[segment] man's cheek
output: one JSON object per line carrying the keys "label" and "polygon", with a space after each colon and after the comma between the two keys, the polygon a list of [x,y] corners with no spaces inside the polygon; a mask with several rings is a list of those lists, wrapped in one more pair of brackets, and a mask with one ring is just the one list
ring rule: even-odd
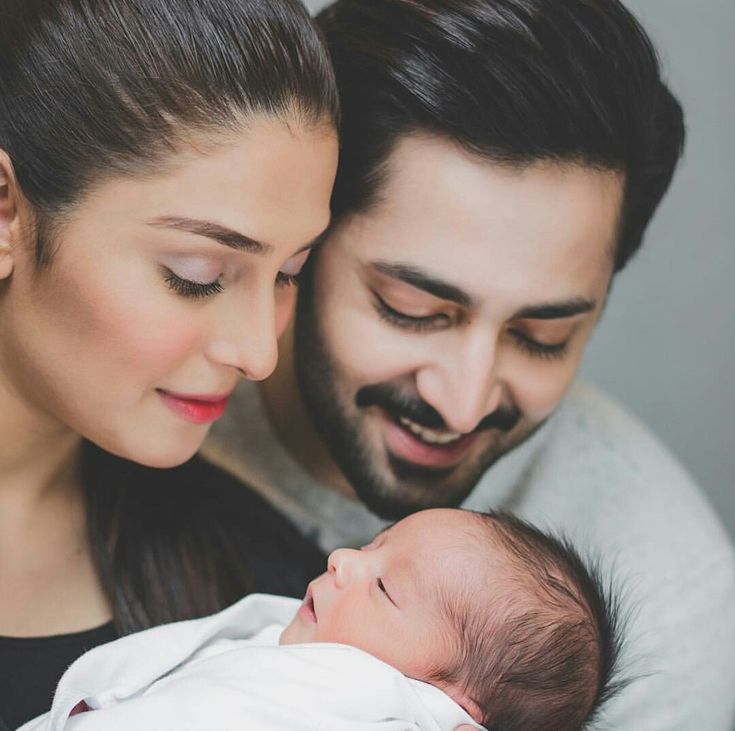
{"label": "man's cheek", "polygon": [[576,364],[570,364],[559,365],[552,371],[541,369],[529,376],[517,390],[515,394],[515,400],[526,420],[534,424],[538,423],[549,417],[556,408],[573,382],[576,371]]}
{"label": "man's cheek", "polygon": [[400,330],[381,319],[375,311],[371,309],[356,311],[351,318],[348,312],[342,317],[333,321],[326,339],[329,349],[344,374],[364,385],[385,382],[412,372],[425,348],[419,347],[421,343],[411,333]]}

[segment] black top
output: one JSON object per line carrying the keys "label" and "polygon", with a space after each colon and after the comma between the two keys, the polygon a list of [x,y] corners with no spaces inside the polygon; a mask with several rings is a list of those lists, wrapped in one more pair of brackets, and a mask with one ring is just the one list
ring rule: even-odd
{"label": "black top", "polygon": [[[223,608],[251,591],[302,597],[309,581],[326,569],[326,556],[302,536],[289,521],[249,487],[198,457],[178,468],[163,470],[142,467],[109,455],[86,444],[83,466],[93,552],[104,554],[97,566],[104,586],[112,588],[115,623],[80,633],[42,638],[0,638],[0,730],[12,729],[49,709],[54,689],[66,667],[85,651],[127,632],[174,620],[187,619]],[[206,592],[196,586],[221,589],[217,595],[199,604],[199,595]],[[148,609],[144,606],[154,595],[160,608]],[[209,563],[197,563],[199,556],[207,556]]]}
{"label": "black top", "polygon": [[34,638],[16,638],[0,637],[0,706],[3,710],[3,720],[9,729],[14,729],[48,709],[51,704],[55,688],[61,675],[72,662],[83,653],[98,645],[115,639],[117,634],[112,622],[98,628],[73,634]]}

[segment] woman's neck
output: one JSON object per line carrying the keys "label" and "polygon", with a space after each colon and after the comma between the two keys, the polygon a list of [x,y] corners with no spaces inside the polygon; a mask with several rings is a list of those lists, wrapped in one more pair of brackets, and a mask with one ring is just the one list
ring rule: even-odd
{"label": "woman's neck", "polygon": [[88,629],[109,620],[111,609],[100,584],[88,546],[84,491],[80,476],[81,438],[70,429],[20,401],[0,381],[0,536],[0,635],[29,636],[60,634]]}
{"label": "woman's neck", "polygon": [[49,500],[53,502],[55,493],[68,490],[70,483],[75,483],[82,438],[67,426],[46,413],[39,411],[10,390],[0,377],[0,471],[0,506],[7,509],[11,505],[37,507]]}

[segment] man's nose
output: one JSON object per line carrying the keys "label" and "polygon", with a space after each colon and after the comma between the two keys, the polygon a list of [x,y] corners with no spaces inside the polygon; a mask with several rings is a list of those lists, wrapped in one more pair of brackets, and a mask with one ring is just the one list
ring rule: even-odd
{"label": "man's nose", "polygon": [[332,552],[328,558],[328,572],[332,575],[337,588],[344,588],[360,576],[363,555],[361,551],[347,548],[340,548]]}
{"label": "man's nose", "polygon": [[274,370],[278,357],[277,330],[275,301],[272,293],[256,298],[250,298],[218,320],[216,333],[209,343],[207,349],[207,356],[211,361],[237,369],[242,375],[250,380],[258,381],[267,378]]}
{"label": "man's nose", "polygon": [[416,385],[419,395],[441,415],[449,431],[465,434],[474,430],[483,418],[497,409],[502,399],[502,386],[496,375],[497,364],[496,339],[485,331],[466,335],[456,348],[435,355],[435,359],[427,363],[417,372]]}

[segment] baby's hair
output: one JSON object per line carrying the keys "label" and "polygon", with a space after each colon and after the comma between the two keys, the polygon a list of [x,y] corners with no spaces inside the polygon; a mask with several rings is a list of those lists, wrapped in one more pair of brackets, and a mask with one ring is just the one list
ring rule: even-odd
{"label": "baby's hair", "polygon": [[[503,512],[477,513],[480,540],[493,542],[488,561],[499,580],[486,587],[480,586],[469,600],[457,603],[457,597],[446,597],[446,609],[460,643],[452,667],[436,673],[429,682],[450,683],[461,688],[480,710],[483,726],[500,731],[578,731],[596,717],[601,705],[621,688],[615,679],[621,647],[620,612],[611,587],[603,585],[598,565],[587,565],[566,538],[551,537],[524,521]],[[489,595],[487,612],[478,611],[478,601]]]}

